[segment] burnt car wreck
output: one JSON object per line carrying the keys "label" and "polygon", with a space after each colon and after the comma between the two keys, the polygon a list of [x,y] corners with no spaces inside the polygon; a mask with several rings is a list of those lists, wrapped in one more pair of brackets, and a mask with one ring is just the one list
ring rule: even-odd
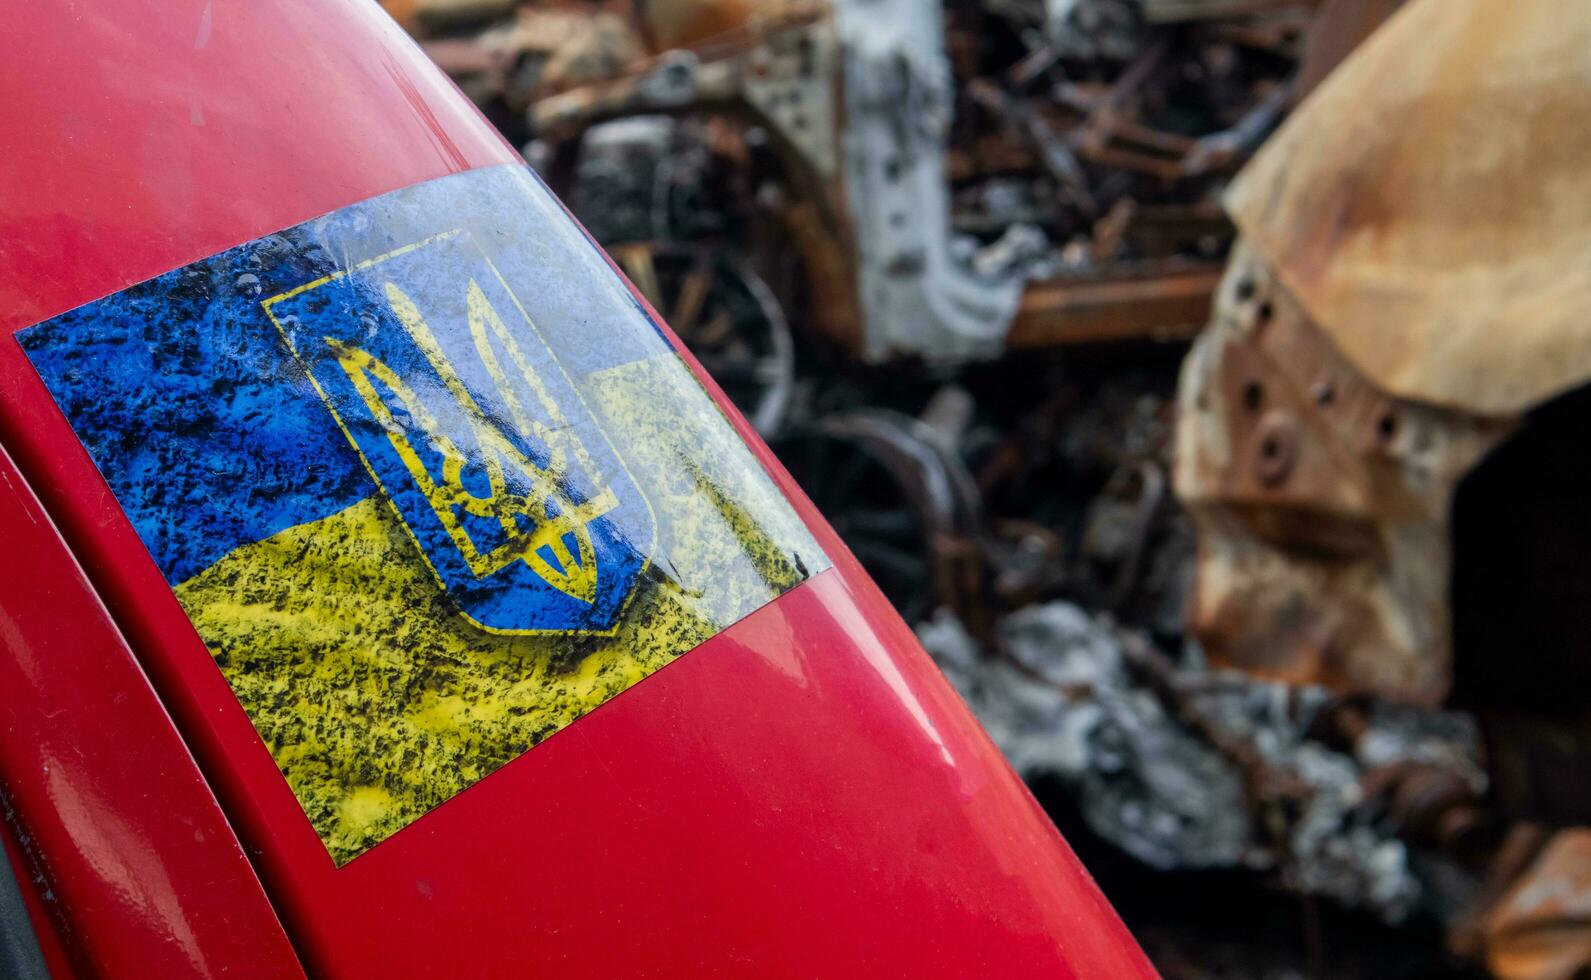
{"label": "burnt car wreck", "polygon": [[[1591,779],[1591,661],[1583,653],[1591,472],[1569,441],[1585,426],[1591,347],[1580,324],[1591,185],[1579,172],[1591,20],[1463,0],[947,0],[924,17],[921,0],[637,0],[629,5],[420,0],[390,5],[535,166],[782,457],[1044,801],[1142,869],[1208,876],[1251,897],[1287,893],[1306,962],[1254,952],[1230,972],[1201,972],[1172,911],[1113,895],[1168,975],[1260,976],[1277,963],[1319,976],[1457,975],[1478,965],[1501,977],[1571,977],[1591,963]],[[1354,936],[1409,922],[1421,952],[1367,966],[1320,924],[1324,915]]]}

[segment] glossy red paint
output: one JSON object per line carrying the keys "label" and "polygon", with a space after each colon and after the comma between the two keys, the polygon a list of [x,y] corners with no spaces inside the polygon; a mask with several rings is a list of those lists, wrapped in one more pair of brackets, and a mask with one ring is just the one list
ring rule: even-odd
{"label": "glossy red paint", "polygon": [[[0,338],[0,439],[10,447],[155,687],[121,684],[120,719],[76,698],[84,671],[132,667],[119,637],[108,647],[79,635],[98,622],[101,640],[116,633],[83,583],[40,602],[13,562],[4,611],[32,615],[39,639],[0,639],[5,671],[24,661],[38,698],[71,712],[77,738],[166,739],[135,774],[151,795],[100,809],[18,813],[25,830],[54,819],[63,837],[41,843],[44,861],[116,820],[181,823],[215,813],[207,797],[178,804],[170,794],[197,784],[197,772],[160,711],[168,708],[246,848],[306,968],[320,976],[845,976],[1151,976],[1147,962],[1055,831],[859,567],[732,408],[728,412],[835,559],[835,567],[716,637],[346,866],[336,869],[164,581],[10,334],[36,321],[221,249],[403,185],[518,157],[368,0],[81,0],[0,12],[11,55],[0,61]],[[233,891],[175,894],[176,919],[224,914],[236,925],[234,969],[290,974],[269,909],[240,882]],[[131,945],[156,942],[151,915],[105,875],[61,902],[69,917]],[[150,836],[165,865],[231,880],[238,859]],[[3,770],[10,792],[52,804],[37,770]],[[132,777],[102,758],[81,769],[111,785]],[[18,527],[32,513],[0,500],[0,515]],[[220,961],[208,959],[161,975],[203,975]],[[27,653],[45,641],[68,653],[45,659]],[[83,862],[105,861],[121,844],[102,843]]]}
{"label": "glossy red paint", "polygon": [[0,450],[0,535],[10,559],[0,563],[0,748],[0,779],[24,860],[17,866],[38,876],[51,898],[39,904],[51,917],[40,945],[49,952],[59,937],[70,967],[87,975],[124,975],[135,965],[144,976],[298,976],[297,958],[231,828],[139,666],[12,462]]}

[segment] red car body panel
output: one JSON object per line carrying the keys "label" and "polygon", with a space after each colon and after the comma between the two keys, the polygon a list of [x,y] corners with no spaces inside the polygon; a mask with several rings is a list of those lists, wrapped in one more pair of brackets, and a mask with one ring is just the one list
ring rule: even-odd
{"label": "red car body panel", "polygon": [[40,320],[268,232],[406,185],[519,158],[374,3],[357,0],[107,0],[37,5],[0,13],[9,51],[0,68],[0,440],[16,461],[0,460],[0,533],[10,559],[0,571],[0,771],[17,841],[75,971],[162,976],[503,976],[1149,976],[1152,969],[1048,820],[862,570],[717,388],[707,386],[833,559],[834,565],[486,778],[339,870],[130,523],[11,334]]}
{"label": "red car body panel", "polygon": [[0,453],[0,540],[6,542],[8,560],[0,564],[0,621],[5,643],[0,670],[0,773],[24,859],[15,867],[35,867],[61,917],[43,931],[56,933],[76,966],[152,976],[202,976],[223,973],[291,977],[297,969],[296,956],[225,816],[129,649],[10,459]]}

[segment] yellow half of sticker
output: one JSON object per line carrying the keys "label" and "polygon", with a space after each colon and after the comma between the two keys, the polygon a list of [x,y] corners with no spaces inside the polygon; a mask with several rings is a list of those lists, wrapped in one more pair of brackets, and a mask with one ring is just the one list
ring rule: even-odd
{"label": "yellow half of sticker", "polygon": [[374,495],[325,518],[297,525],[237,549],[177,587],[177,594],[337,864],[351,859],[828,564],[808,532],[677,356],[667,355],[599,371],[582,379],[582,391],[659,518],[651,565],[613,631],[607,634],[495,634],[476,628],[457,611],[387,502]]}

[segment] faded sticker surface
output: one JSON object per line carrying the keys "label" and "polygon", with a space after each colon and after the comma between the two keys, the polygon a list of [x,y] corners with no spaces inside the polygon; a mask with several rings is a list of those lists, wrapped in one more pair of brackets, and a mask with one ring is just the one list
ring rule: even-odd
{"label": "faded sticker surface", "polygon": [[334,860],[343,864],[829,563],[721,413],[593,247],[528,171],[504,167],[459,174],[385,195],[227,251],[25,330],[17,336],[191,618]]}

